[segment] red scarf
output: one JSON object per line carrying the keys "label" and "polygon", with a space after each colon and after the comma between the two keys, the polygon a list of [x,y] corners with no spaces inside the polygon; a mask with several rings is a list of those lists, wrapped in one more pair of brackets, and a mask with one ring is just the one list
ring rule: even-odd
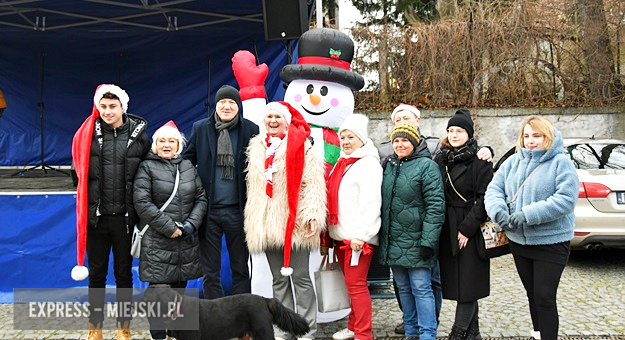
{"label": "red scarf", "polygon": [[333,225],[338,224],[338,194],[339,188],[347,166],[354,163],[361,158],[339,158],[339,159],[331,172],[327,181],[328,212],[328,224]]}
{"label": "red scarf", "polygon": [[[266,193],[268,197],[272,198],[273,188],[273,184],[272,177],[273,173],[278,171],[274,166],[274,160],[277,149],[282,142],[286,134],[282,134],[278,136],[271,136],[268,132],[265,139],[266,150],[265,169],[266,185]],[[279,144],[277,140],[277,139],[280,139]]]}

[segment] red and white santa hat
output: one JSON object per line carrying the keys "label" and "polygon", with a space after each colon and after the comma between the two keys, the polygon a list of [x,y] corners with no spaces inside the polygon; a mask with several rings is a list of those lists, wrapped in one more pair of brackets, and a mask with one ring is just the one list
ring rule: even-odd
{"label": "red and white santa hat", "polygon": [[153,133],[152,137],[152,141],[151,151],[155,154],[157,154],[157,148],[156,143],[157,139],[164,135],[168,137],[173,136],[178,142],[178,148],[175,152],[174,158],[178,157],[182,152],[186,144],[186,141],[183,135],[179,130],[173,120],[169,120],[169,121],[160,127]]}
{"label": "red and white santa hat", "polygon": [[119,99],[121,103],[122,107],[124,113],[126,113],[128,109],[129,96],[125,91],[118,86],[113,84],[101,84],[97,89],[94,95],[94,99],[93,99],[95,107],[98,108],[99,106],[99,102],[102,98],[105,93],[110,93],[116,95]]}
{"label": "red and white santa hat", "polygon": [[294,272],[290,266],[290,262],[292,243],[292,236],[295,226],[297,215],[300,189],[303,175],[305,159],[305,142],[310,135],[311,129],[299,111],[286,102],[282,101],[270,102],[290,123],[287,132],[286,169],[287,191],[289,213],[286,225],[283,259],[283,266],[280,271],[283,276],[289,276]]}
{"label": "red and white santa hat", "polygon": [[414,114],[416,118],[420,118],[420,112],[416,106],[407,104],[401,103],[392,111],[391,116],[391,120],[394,121],[395,114],[401,111],[408,111]]}
{"label": "red and white santa hat", "polygon": [[174,122],[173,120],[169,120],[169,121],[160,127],[153,133],[152,138],[153,140],[157,138],[162,133],[171,131],[172,132],[176,132],[180,133],[178,128]]}
{"label": "red and white santa hat", "polygon": [[[291,123],[292,117],[291,109],[296,110],[289,104],[285,102],[279,101],[275,101],[267,104],[266,105],[264,110],[265,116],[270,112],[268,111],[274,110],[280,113],[285,119],[288,125]],[[286,104],[288,105],[283,105]]]}

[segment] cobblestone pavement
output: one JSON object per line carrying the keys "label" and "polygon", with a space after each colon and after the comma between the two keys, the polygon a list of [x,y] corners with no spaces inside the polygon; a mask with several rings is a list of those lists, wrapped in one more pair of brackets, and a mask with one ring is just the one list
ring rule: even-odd
{"label": "cobblestone pavement", "polygon": [[[563,274],[558,293],[558,304],[560,319],[560,339],[625,339],[625,250],[605,250],[596,252],[574,252]],[[491,261],[491,296],[480,301],[480,325],[483,338],[507,338],[528,339],[531,325],[525,292],[517,275],[511,254]],[[84,339],[86,331],[35,331],[13,330],[12,305],[0,305],[0,339]],[[373,323],[374,333],[377,339],[402,339],[392,331],[401,320],[401,313],[394,299],[373,299]],[[439,338],[446,337],[451,329],[455,311],[455,302],[444,300],[438,331]],[[344,319],[319,325],[318,339],[330,339],[333,333],[345,327],[348,322]],[[150,339],[149,331],[133,331],[133,339]],[[104,331],[105,339],[115,339],[115,331]]]}

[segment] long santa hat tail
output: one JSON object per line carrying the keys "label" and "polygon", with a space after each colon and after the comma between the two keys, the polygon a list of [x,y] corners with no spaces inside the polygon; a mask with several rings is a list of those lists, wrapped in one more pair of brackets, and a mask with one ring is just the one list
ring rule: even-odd
{"label": "long santa hat tail", "polygon": [[287,133],[286,170],[287,189],[289,213],[286,226],[283,266],[280,273],[284,276],[288,276],[292,274],[293,270],[290,266],[290,262],[292,243],[292,236],[295,226],[297,215],[299,195],[304,170],[305,156],[305,141],[310,135],[311,129],[299,111],[286,102],[278,101],[282,105],[286,106],[291,114],[291,121]]}

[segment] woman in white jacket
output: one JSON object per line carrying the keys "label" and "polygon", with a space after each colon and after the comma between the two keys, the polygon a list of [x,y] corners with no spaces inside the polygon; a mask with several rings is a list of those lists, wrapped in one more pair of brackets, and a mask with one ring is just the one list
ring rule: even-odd
{"label": "woman in white jacket", "polygon": [[373,254],[373,247],[378,245],[378,234],[381,223],[381,188],[383,173],[377,149],[368,137],[367,130],[368,120],[366,116],[358,114],[352,114],[344,121],[339,130],[341,149],[340,157],[330,174],[327,184],[328,190],[328,227],[330,235],[335,241],[334,249],[345,277],[345,281],[351,301],[351,308],[347,328],[334,334],[333,338],[337,340],[353,339],[372,340],[372,303],[367,284],[367,276]]}

